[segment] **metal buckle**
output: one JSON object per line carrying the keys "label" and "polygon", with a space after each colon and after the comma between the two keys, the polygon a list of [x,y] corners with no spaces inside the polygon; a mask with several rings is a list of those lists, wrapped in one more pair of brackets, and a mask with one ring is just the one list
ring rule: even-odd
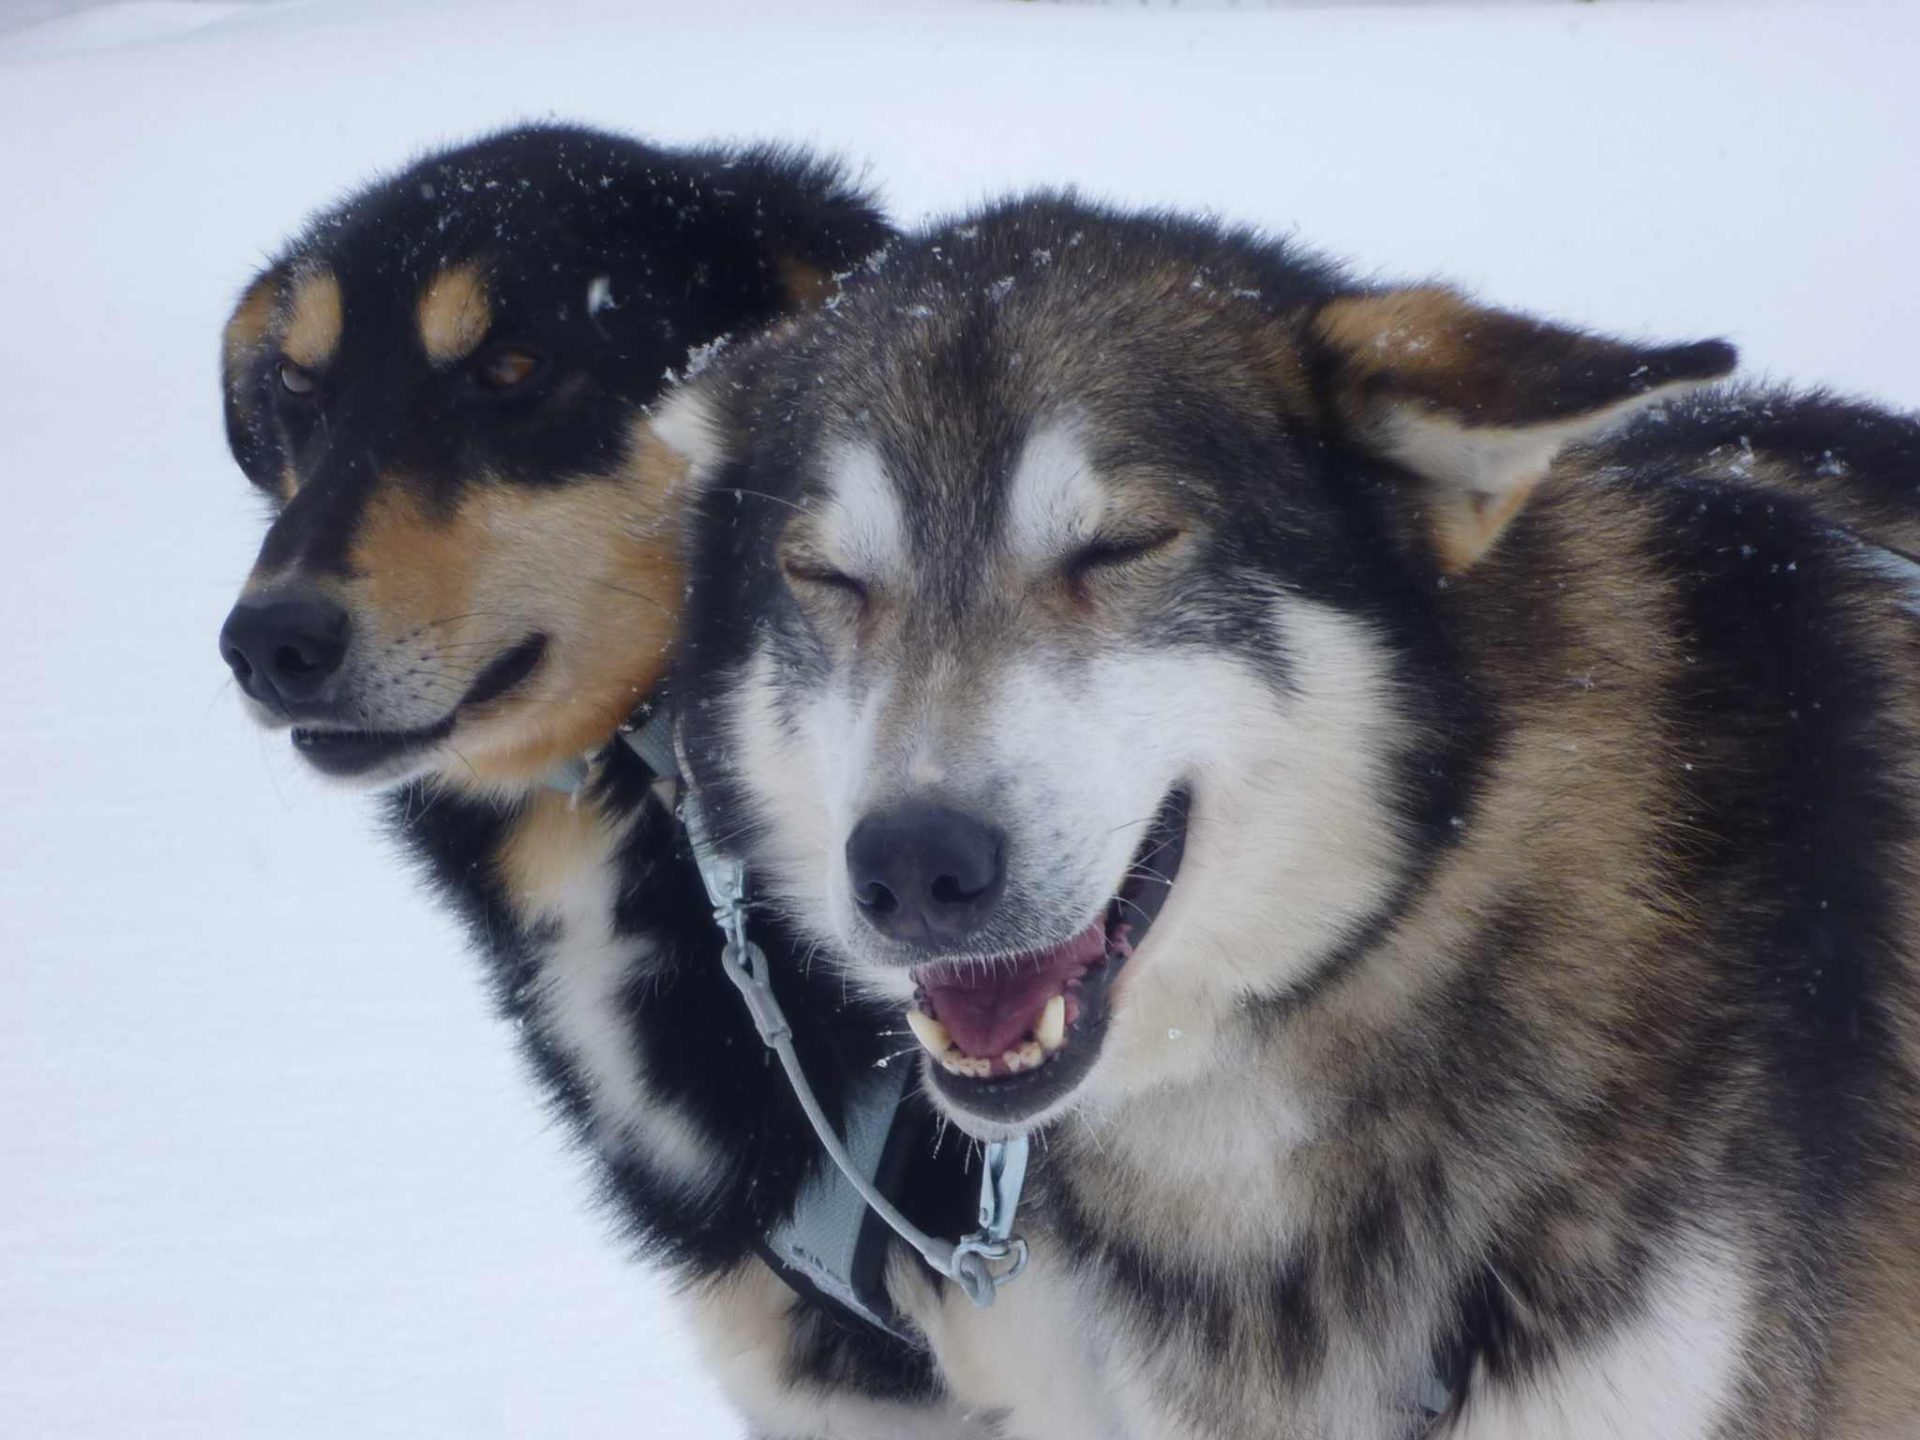
{"label": "metal buckle", "polygon": [[1029,1142],[1025,1135],[989,1143],[985,1149],[979,1217],[980,1229],[957,1242],[953,1255],[953,1276],[977,1307],[986,1308],[992,1304],[996,1290],[1017,1278],[1027,1266],[1030,1252],[1024,1239],[1011,1234],[1024,1183],[1029,1155]]}

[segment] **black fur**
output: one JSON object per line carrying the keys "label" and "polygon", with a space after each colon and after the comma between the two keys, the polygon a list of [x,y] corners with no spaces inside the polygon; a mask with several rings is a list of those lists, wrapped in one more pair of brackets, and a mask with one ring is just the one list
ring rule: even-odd
{"label": "black fur", "polygon": [[[689,352],[764,326],[791,306],[781,266],[794,262],[828,274],[849,268],[886,242],[889,230],[868,199],[828,162],[782,149],[666,151],[632,139],[577,127],[544,125],[514,129],[423,160],[316,217],[278,256],[265,275],[284,284],[305,267],[323,265],[337,275],[349,313],[341,351],[320,381],[325,405],[288,396],[275,381],[275,354],[260,353],[227,378],[226,430],[236,458],[254,481],[272,493],[286,464],[301,471],[302,489],[268,537],[261,560],[324,573],[341,565],[365,495],[382,467],[404,470],[428,503],[445,503],[482,465],[515,483],[540,487],[621,460],[632,418],[688,360]],[[544,357],[545,374],[507,397],[484,393],[464,365],[446,375],[433,372],[411,327],[414,297],[441,266],[476,258],[486,264],[498,329]],[[612,304],[591,314],[581,276],[608,276]]]}
{"label": "black fur", "polygon": [[[600,131],[545,125],[515,129],[424,159],[322,214],[287,245],[255,284],[279,299],[311,267],[330,269],[344,294],[344,335],[311,400],[285,393],[274,345],[228,345],[226,431],[236,460],[279,506],[261,557],[262,570],[310,581],[343,573],[356,529],[379,486],[406,485],[429,512],[450,509],[478,475],[505,485],[551,489],[626,461],[636,418],[693,351],[765,325],[793,306],[791,265],[827,275],[850,268],[890,235],[872,201],[829,163],[781,149],[667,151]],[[651,788],[654,777],[622,743],[610,742],[580,803],[637,821],[619,857],[620,888],[612,927],[659,963],[622,996],[620,1018],[652,1092],[689,1114],[718,1157],[719,1183],[695,1199],[627,1150],[598,1151],[601,1192],[627,1238],[687,1282],[717,1277],[749,1260],[823,1157],[790,1089],[719,968],[717,934],[699,877],[672,815]],[[500,876],[500,854],[536,792],[486,799],[440,778],[411,781],[390,798],[389,823],[437,892],[460,914],[487,966],[496,998],[557,1110],[589,1142],[590,1094],[582,1077],[536,1021],[542,928],[523,923]],[[416,296],[442,267],[478,258],[485,266],[496,334],[542,356],[543,374],[510,397],[484,393],[465,364],[446,372],[429,365],[412,322]],[[934,1400],[941,1391],[924,1354],[825,1305],[796,1297],[787,1381],[886,1399]],[[807,972],[774,925],[759,927],[806,1069],[829,1112],[838,1117],[847,1079],[867,1073],[889,1047],[880,1015],[847,1003],[837,978]],[[931,1228],[956,1234],[970,1223],[960,1145],[934,1155],[932,1116],[918,1111],[924,1151],[902,1203]],[[589,314],[583,276],[607,275],[614,304]],[[286,469],[299,479],[291,501],[281,491]]]}

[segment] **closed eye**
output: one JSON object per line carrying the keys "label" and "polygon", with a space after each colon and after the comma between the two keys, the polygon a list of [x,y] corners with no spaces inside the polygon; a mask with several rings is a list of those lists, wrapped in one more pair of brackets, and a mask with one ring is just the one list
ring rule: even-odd
{"label": "closed eye", "polygon": [[859,603],[864,603],[868,596],[867,586],[860,580],[842,571],[810,561],[788,561],[783,566],[784,572],[791,583],[797,586],[815,587],[835,592]]}
{"label": "closed eye", "polygon": [[1176,526],[1158,530],[1099,537],[1070,554],[1063,563],[1063,570],[1069,580],[1080,580],[1100,571],[1121,569],[1161,551],[1179,539],[1182,533]]}

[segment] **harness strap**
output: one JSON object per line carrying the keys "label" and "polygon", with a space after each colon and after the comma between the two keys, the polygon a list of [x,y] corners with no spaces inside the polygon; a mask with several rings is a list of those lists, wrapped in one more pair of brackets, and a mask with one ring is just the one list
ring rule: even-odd
{"label": "harness strap", "polygon": [[[789,1214],[763,1238],[763,1256],[793,1288],[802,1289],[919,1349],[925,1340],[901,1319],[888,1296],[885,1282],[886,1230],[837,1165],[816,1166],[801,1188]],[[849,1087],[843,1106],[846,1147],[857,1168],[885,1188],[888,1171],[906,1159],[908,1138],[918,1136],[918,1127],[909,1127],[909,1135],[896,1134],[907,1078],[905,1066],[860,1077]]]}
{"label": "harness strap", "polygon": [[[1030,1252],[1014,1226],[1028,1166],[1029,1142],[1025,1135],[986,1145],[977,1230],[953,1243],[930,1235],[912,1223],[875,1184],[905,1089],[904,1069],[849,1087],[844,1140],[825,1113],[804,1072],[792,1042],[792,1028],[772,989],[766,955],[747,933],[747,877],[744,864],[716,847],[698,802],[689,790],[682,798],[679,813],[724,941],[721,962],[763,1042],[773,1052],[832,1166],[818,1171],[802,1190],[789,1217],[765,1237],[765,1247],[788,1282],[823,1296],[871,1325],[917,1347],[925,1341],[895,1316],[878,1276],[862,1284],[862,1240],[869,1212],[914,1249],[933,1270],[956,1283],[977,1307],[990,1308],[999,1289],[1024,1272]],[[663,709],[618,737],[659,777],[675,778],[681,774],[673,720]],[[1419,1436],[1429,1436],[1455,1405],[1451,1386],[1437,1371],[1430,1371],[1408,1392],[1406,1411],[1420,1422]],[[593,774],[584,757],[559,766],[545,778],[548,788],[576,796]]]}
{"label": "harness strap", "polygon": [[[675,779],[679,773],[674,741],[674,723],[670,712],[661,707],[652,711],[642,723],[625,725],[617,732],[616,739],[634,753],[653,774],[664,779]],[[576,756],[558,763],[543,776],[541,783],[547,789],[570,796],[577,796],[594,774],[594,757]]]}
{"label": "harness strap", "polygon": [[744,864],[715,848],[697,800],[690,793],[682,800],[681,815],[725,941],[721,964],[743,1000],[764,1043],[773,1051],[827,1156],[870,1209],[938,1273],[955,1282],[977,1307],[990,1307],[999,1288],[1023,1272],[1028,1258],[1026,1242],[1011,1231],[1027,1164],[1028,1141],[1025,1136],[989,1143],[983,1172],[979,1230],[954,1243],[928,1234],[901,1213],[854,1161],[814,1093],[793,1047],[791,1027],[771,987],[765,953],[746,933],[746,876]]}
{"label": "harness strap", "polygon": [[[860,1274],[867,1215],[871,1213],[915,1249],[932,1269],[957,1283],[977,1306],[991,1306],[996,1291],[1026,1268],[1027,1244],[1012,1229],[1027,1166],[1028,1140],[1023,1136],[986,1146],[978,1230],[954,1243],[929,1235],[909,1221],[876,1185],[904,1093],[905,1069],[881,1077],[862,1077],[848,1088],[845,1139],[835,1129],[808,1082],[793,1045],[791,1028],[772,989],[765,954],[746,932],[746,867],[715,847],[696,799],[688,792],[681,801],[680,815],[723,937],[722,968],[746,1005],[757,1032],[772,1050],[830,1162],[803,1187],[789,1216],[763,1239],[766,1249],[788,1278],[834,1301],[869,1323],[915,1345],[925,1343],[894,1316],[879,1277]],[[657,776],[669,779],[681,776],[672,715],[663,707],[635,727],[623,727],[617,738]],[[542,781],[550,789],[576,798],[594,776],[594,760],[579,756],[555,766]]]}

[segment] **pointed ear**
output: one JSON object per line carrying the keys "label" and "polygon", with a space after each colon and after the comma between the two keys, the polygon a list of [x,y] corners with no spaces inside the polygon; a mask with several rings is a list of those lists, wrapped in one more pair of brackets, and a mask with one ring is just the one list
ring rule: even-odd
{"label": "pointed ear", "polygon": [[1738,359],[1732,346],[1716,340],[1669,347],[1641,347],[1478,306],[1446,288],[1423,288],[1340,297],[1323,305],[1314,318],[1311,341],[1319,350],[1335,420],[1358,446],[1401,464],[1429,483],[1425,501],[1437,556],[1449,571],[1464,571],[1489,550],[1564,447],[1601,431],[1635,410],[1730,373]]}

